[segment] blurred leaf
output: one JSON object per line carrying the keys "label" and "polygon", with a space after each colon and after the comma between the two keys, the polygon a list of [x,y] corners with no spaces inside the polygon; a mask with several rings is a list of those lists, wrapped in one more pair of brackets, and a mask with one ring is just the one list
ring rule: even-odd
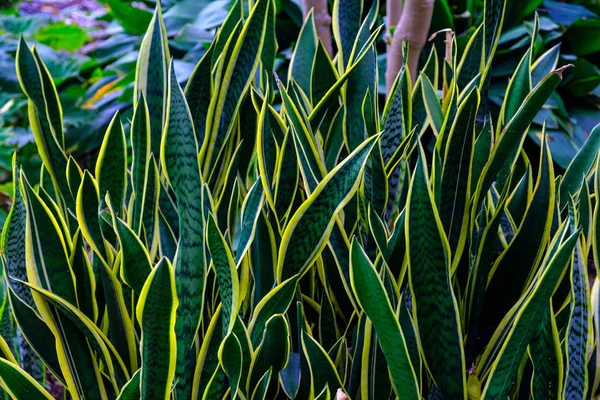
{"label": "blurred leaf", "polygon": [[91,39],[84,29],[76,25],[68,25],[63,21],[59,21],[43,27],[34,35],[34,39],[39,42],[47,45],[56,50],[66,50],[72,52],[77,50]]}

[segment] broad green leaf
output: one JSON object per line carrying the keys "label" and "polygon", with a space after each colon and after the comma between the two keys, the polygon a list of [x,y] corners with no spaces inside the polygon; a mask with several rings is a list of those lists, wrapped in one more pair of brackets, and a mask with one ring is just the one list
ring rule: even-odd
{"label": "broad green leaf", "polygon": [[350,200],[352,196],[357,190],[363,168],[370,152],[376,143],[378,136],[373,136],[364,142],[322,180],[306,201],[301,206],[291,218],[282,236],[282,241],[279,252],[277,272],[278,282],[295,275],[304,273],[324,247],[335,222],[335,217],[338,213]]}
{"label": "broad green leaf", "polygon": [[167,399],[171,390],[171,385],[175,375],[175,368],[177,353],[176,349],[178,344],[176,340],[175,327],[176,312],[178,305],[174,273],[169,261],[163,258],[152,271],[143,288],[137,307],[137,319],[141,329],[141,342],[140,347],[142,364],[140,374],[141,398],[156,399]]}
{"label": "broad green leaf", "polygon": [[52,400],[53,398],[43,387],[18,366],[12,362],[3,358],[0,358],[0,386],[7,391],[10,396],[15,399],[48,400]]}
{"label": "broad green leaf", "polygon": [[444,397],[456,399],[462,398],[466,399],[466,376],[462,335],[457,302],[450,281],[450,250],[431,191],[426,166],[426,161],[423,149],[419,147],[419,158],[412,180],[408,203],[406,230],[408,249],[410,286],[413,297],[413,306],[415,310],[416,322],[425,363],[434,380]]}
{"label": "broad green leaf", "polygon": [[158,4],[145,34],[141,44],[135,72],[134,103],[134,108],[142,95],[145,99],[148,108],[151,152],[157,157],[159,153],[162,133],[166,123],[169,69],[169,50],[167,40],[167,35],[160,4]]}
{"label": "broad green leaf", "polygon": [[208,246],[217,278],[219,293],[222,306],[222,313],[223,335],[227,335],[231,332],[241,305],[239,281],[238,274],[235,263],[229,248],[217,226],[216,222],[212,216],[208,220],[206,236]]}
{"label": "broad green leaf", "polygon": [[399,398],[414,399],[420,399],[418,382],[408,354],[405,338],[381,282],[374,267],[356,240],[354,238],[351,249],[351,280],[352,288],[361,307],[365,312],[373,324],[386,359],[396,394]]}

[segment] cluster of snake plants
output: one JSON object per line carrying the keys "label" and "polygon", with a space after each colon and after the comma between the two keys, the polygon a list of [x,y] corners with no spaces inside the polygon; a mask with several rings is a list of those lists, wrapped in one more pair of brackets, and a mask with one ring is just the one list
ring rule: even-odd
{"label": "cluster of snake plants", "polygon": [[439,34],[419,76],[413,77],[403,68],[385,102],[377,96],[377,3],[363,12],[362,0],[335,0],[332,24],[337,50],[333,59],[318,40],[310,13],[296,43],[287,76],[274,76],[276,2],[257,0],[248,12],[238,0],[184,88],[178,85],[159,8],[143,40],[136,71],[135,111],[126,133],[118,114],[107,129],[94,171],[83,171],[65,150],[60,103],[52,79],[36,50],[22,40],[17,53],[17,72],[29,105],[29,119],[43,163],[40,182],[30,181],[14,162],[14,200],[2,236],[4,289],[0,311],[0,384],[7,395],[17,399],[50,399],[47,378],[54,377],[69,399],[389,399],[593,399],[600,383],[598,338],[600,282],[589,277],[589,265],[600,262],[600,164],[598,160],[600,128],[593,131],[564,174],[556,174],[544,133],[540,150],[528,155],[522,147],[530,124],[563,78],[553,55],[532,59],[538,26],[534,26],[531,46],[511,78],[500,115],[491,117],[486,105],[491,63],[502,26],[503,2],[488,0],[484,20],[459,58],[453,37]]}

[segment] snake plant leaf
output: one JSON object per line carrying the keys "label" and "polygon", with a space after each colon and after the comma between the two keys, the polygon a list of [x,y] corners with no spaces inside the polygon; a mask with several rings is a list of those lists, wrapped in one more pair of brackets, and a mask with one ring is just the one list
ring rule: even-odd
{"label": "snake plant leaf", "polygon": [[263,375],[258,382],[256,386],[253,390],[251,400],[262,400],[266,399],[267,391],[271,381],[272,371],[272,367],[270,367]]}
{"label": "snake plant leaf", "polygon": [[43,362],[46,367],[60,382],[64,384],[65,380],[61,373],[61,369],[56,349],[53,342],[47,339],[53,335],[50,329],[31,307],[22,301],[15,293],[9,285],[8,290],[8,298],[10,302],[10,307],[15,321],[19,331],[28,344],[35,352]]}
{"label": "snake plant leaf", "polygon": [[[567,328],[565,350],[565,378],[563,398],[567,399],[580,397],[585,399],[589,388],[589,379],[587,367],[588,356],[592,347],[593,337],[592,332],[593,328],[589,281],[587,269],[587,263],[582,246],[581,240],[577,240],[572,260],[570,278],[571,285],[570,302],[570,316]],[[581,228],[575,230],[575,222],[570,215],[570,233],[579,235]]]}
{"label": "snake plant leaf", "polygon": [[442,128],[444,117],[439,99],[435,89],[430,80],[426,75],[422,74],[421,77],[421,88],[424,106],[428,117],[431,121],[431,127],[438,136]]}
{"label": "snake plant leaf", "polygon": [[109,193],[116,211],[120,215],[124,206],[124,201],[127,181],[126,150],[126,145],[125,136],[118,112],[116,112],[108,127],[101,146],[96,164],[95,176],[98,182],[100,197],[102,200],[108,192]]}
{"label": "snake plant leaf", "polygon": [[290,347],[289,338],[289,328],[288,323],[284,315],[280,314],[275,314],[266,322],[264,331],[261,342],[253,355],[253,359],[250,366],[247,390],[251,392],[252,388],[256,388],[260,380],[264,373],[271,369],[273,374],[278,374],[287,364]]}
{"label": "snake plant leaf", "polygon": [[308,361],[313,389],[327,386],[331,392],[343,387],[342,381],[337,372],[334,364],[321,345],[306,332],[302,330],[302,347],[304,354]]}
{"label": "snake plant leaf", "polygon": [[[49,291],[38,287],[30,286],[35,295],[39,296],[45,300],[53,315],[60,315],[65,317],[64,321],[71,322],[81,335],[68,337],[72,341],[77,340],[81,340],[81,336],[85,337],[93,349],[101,355],[101,359],[106,366],[112,385],[116,384],[118,380],[125,381],[130,378],[127,367],[113,344],[97,326],[74,306],[58,296]],[[97,366],[92,367],[97,369]]]}
{"label": "snake plant leaf", "polygon": [[466,45],[456,71],[456,84],[460,91],[466,91],[470,83],[474,81],[479,83],[478,75],[480,75],[482,63],[484,39],[484,30],[483,25],[479,25],[472,34],[467,44]]}
{"label": "snake plant leaf", "polygon": [[568,226],[564,224],[563,229],[556,234],[550,247],[557,245],[557,251],[547,254],[542,267],[543,272],[540,278],[531,289],[529,295],[523,301],[510,326],[510,330],[502,342],[501,348],[491,368],[483,393],[482,398],[498,399],[505,398],[509,393],[521,361],[528,345],[535,334],[539,324],[534,322],[539,320],[539,312],[546,308],[564,270],[573,253],[579,233],[573,234],[560,243]]}
{"label": "snake plant leaf", "polygon": [[593,214],[591,202],[592,198],[588,182],[587,180],[584,180],[581,188],[579,192],[579,222],[582,228],[583,235],[583,239],[585,239],[585,246],[583,249],[584,253],[584,257],[587,256],[588,251],[591,244],[591,240],[592,232],[591,234]]}
{"label": "snake plant leaf", "polygon": [[80,230],[77,230],[73,238],[73,245],[70,251],[70,255],[69,260],[71,264],[74,278],[76,283],[75,287],[77,292],[78,308],[91,320],[96,321],[98,314],[98,306],[95,295],[96,287],[96,278],[85,249],[83,237]]}
{"label": "snake plant leaf", "polygon": [[137,306],[137,319],[141,329],[141,343],[140,348],[142,361],[140,375],[141,398],[168,399],[171,389],[171,385],[174,378],[177,353],[176,349],[178,344],[176,340],[175,327],[176,312],[178,304],[174,272],[168,260],[163,258],[152,271],[143,287]]}
{"label": "snake plant leaf", "polygon": [[20,176],[20,172],[16,167],[16,154],[12,157],[13,175],[13,188],[14,198],[3,228],[0,247],[1,247],[4,255],[3,264],[3,272],[8,279],[6,281],[12,288],[22,301],[31,307],[35,307],[30,291],[26,286],[19,281],[27,281],[26,268],[26,256],[25,237],[27,218],[26,212],[27,208],[23,199]]}
{"label": "snake plant leaf", "polygon": [[[266,78],[266,82],[273,83],[274,79],[273,75],[276,56],[278,51],[278,46],[276,32],[276,5],[274,1],[268,4],[269,9],[266,19],[265,35],[263,47],[261,54],[261,65],[264,72],[263,82]],[[269,92],[274,87],[270,83],[267,88],[264,83],[260,86],[264,88]],[[273,98],[272,94],[268,97]]]}
{"label": "snake plant leaf", "polygon": [[525,173],[510,196],[508,205],[507,206],[511,216],[516,226],[520,226],[527,212],[527,208],[531,202],[532,194],[532,175],[531,168],[528,167]]}
{"label": "snake plant leaf", "polygon": [[219,350],[219,360],[229,380],[231,387],[231,393],[232,399],[236,397],[238,389],[240,386],[241,377],[243,370],[243,356],[240,343],[235,334],[231,331],[223,341]]}
{"label": "snake plant leaf", "polygon": [[12,398],[17,399],[46,400],[52,400],[53,398],[44,388],[16,364],[4,358],[0,358],[0,385]]}
{"label": "snake plant leaf", "polygon": [[441,189],[439,213],[442,224],[446,233],[452,254],[453,264],[456,265],[460,259],[466,240],[469,223],[470,190],[472,175],[472,166],[475,143],[475,123],[480,97],[479,92],[475,87],[460,105],[452,127],[449,133],[442,169],[441,180]]}
{"label": "snake plant leaf", "polygon": [[26,233],[25,237],[27,274],[29,283],[35,277],[34,283],[43,288],[51,291],[72,304],[77,304],[72,270],[68,258],[65,240],[56,218],[47,206],[22,175],[23,185],[25,189],[25,195],[27,207]]}
{"label": "snake plant leaf", "polygon": [[[343,96],[346,109],[346,145],[351,152],[361,143],[366,139],[366,122],[363,113],[363,102],[368,93],[376,93],[375,83],[377,74],[377,63],[374,46],[366,50],[366,55],[359,61],[349,76]],[[364,20],[361,26],[352,50],[351,59],[358,53],[362,45],[368,41],[369,35],[368,19]],[[371,99],[371,104],[368,104],[369,109],[374,106]]]}
{"label": "snake plant leaf", "polygon": [[437,386],[445,397],[457,399],[466,397],[466,375],[458,306],[450,281],[450,249],[431,193],[423,148],[419,146],[419,157],[412,181],[408,202],[406,230],[408,245],[409,271],[409,279],[418,330],[425,363]]}
{"label": "snake plant leaf", "polygon": [[[366,140],[341,163],[322,180],[317,187],[291,218],[283,234],[279,252],[277,272],[278,282],[298,274],[302,274],[324,247],[335,222],[335,216],[349,201],[358,188],[359,179],[367,159],[379,136],[375,135]],[[293,248],[293,252],[287,250]]]}
{"label": "snake plant leaf", "polygon": [[56,87],[47,67],[41,58],[37,49],[38,48],[32,47],[32,52],[39,67],[39,71],[44,93],[44,98],[46,105],[46,110],[51,128],[55,136],[60,147],[64,149],[65,145],[64,142],[63,121],[63,113],[62,108]]}
{"label": "snake plant leaf", "polygon": [[159,155],[162,132],[166,122],[169,68],[169,52],[167,40],[167,35],[160,4],[158,4],[145,34],[141,44],[135,72],[134,103],[134,108],[143,94],[148,107],[151,151],[155,156]]}
{"label": "snake plant leaf", "polygon": [[[532,86],[531,70],[533,46],[535,42],[535,38],[537,29],[535,27],[532,37],[531,47],[529,48],[521,59],[508,83],[501,112],[504,121],[510,121],[517,112],[527,96],[531,92]],[[536,16],[535,22],[535,26],[539,27],[539,20]]]}
{"label": "snake plant leaf", "polygon": [[360,246],[356,239],[353,239],[351,249],[351,260],[350,267],[352,288],[360,305],[371,321],[377,333],[377,337],[385,356],[393,383],[396,395],[401,398],[414,399],[420,398],[417,379],[408,354],[405,338],[397,319],[394,314],[388,297],[374,267]]}
{"label": "snake plant leaf", "polygon": [[99,191],[96,180],[92,176],[89,171],[85,171],[77,196],[77,205],[76,209],[78,221],[83,235],[87,242],[95,253],[105,261],[106,255],[104,241],[104,237],[100,226],[99,215]]}
{"label": "snake plant leaf", "polygon": [[83,174],[81,169],[74,158],[70,155],[67,164],[67,174],[68,186],[71,194],[75,199],[79,188]]}
{"label": "snake plant leaf", "polygon": [[218,228],[213,216],[208,219],[206,238],[208,246],[216,273],[222,308],[222,314],[223,334],[227,335],[231,332],[241,305],[238,271],[230,250],[224,238]]}
{"label": "snake plant leaf", "polygon": [[486,82],[491,66],[502,31],[505,16],[506,2],[502,0],[484,0],[484,20],[483,24],[484,34],[484,44],[483,48],[484,52],[484,74],[482,77],[482,82]]}
{"label": "snake plant leaf", "polygon": [[354,54],[351,62],[347,67],[344,72],[333,86],[330,87],[326,94],[322,97],[320,101],[314,105],[308,117],[309,121],[313,121],[314,119],[323,116],[323,108],[330,104],[331,100],[340,93],[341,89],[347,81],[349,77],[360,64],[363,58],[367,56],[368,52],[375,41],[380,35],[382,27],[379,27],[372,32],[369,38],[359,50],[356,55]]}
{"label": "snake plant leaf", "polygon": [[203,176],[207,177],[220,153],[228,135],[235,115],[240,106],[241,101],[260,59],[260,55],[264,44],[267,18],[270,0],[259,0],[254,6],[240,33],[228,59],[222,60],[228,64],[224,66],[221,77],[218,78],[219,85],[212,97],[208,111],[205,140],[201,148],[200,158],[203,163]]}
{"label": "snake plant leaf", "polygon": [[567,204],[571,196],[575,196],[580,189],[584,179],[586,178],[594,164],[597,157],[598,149],[600,146],[600,124],[592,130],[585,142],[569,165],[564,175],[559,188],[559,197],[561,210]]}
{"label": "snake plant leaf", "polygon": [[[481,200],[504,165],[513,165],[514,159],[510,159],[510,155],[516,155],[515,150],[521,148],[528,127],[537,113],[558,85],[562,79],[562,74],[566,66],[553,71],[549,74],[529,93],[513,118],[507,122],[498,138],[491,155],[482,172],[475,194],[475,204],[479,205]],[[474,209],[478,209],[477,205]]]}
{"label": "snake plant leaf", "polygon": [[[148,161],[147,170],[146,183],[144,189],[142,208],[141,223],[139,226],[140,236],[144,237],[151,256],[154,255],[157,243],[158,216],[157,216],[160,197],[160,178],[159,171],[154,154],[150,154]],[[141,234],[143,229],[144,235]]]}
{"label": "snake plant leaf", "polygon": [[221,317],[221,304],[219,303],[205,331],[203,340],[197,358],[194,374],[192,394],[192,399],[195,400],[202,398],[204,390],[208,385],[219,365],[218,352],[223,339]]}
{"label": "snake plant leaf", "polygon": [[[600,270],[600,201],[597,200],[595,206],[592,225],[592,230],[593,254],[594,265],[596,266],[596,271]],[[594,184],[594,190],[596,194],[600,193],[600,162],[597,161],[596,164]]]}
{"label": "snake plant leaf", "polygon": [[136,292],[140,294],[144,284],[152,269],[150,258],[143,244],[133,230],[127,226],[128,225],[116,216],[113,223],[116,229],[120,244],[121,254],[120,276],[123,281]]}
{"label": "snake plant leaf", "polygon": [[211,72],[211,62],[217,42],[213,42],[213,44],[202,57],[194,69],[186,85],[184,92],[189,108],[192,119],[197,141],[200,147],[204,141],[204,137],[206,129],[206,120],[211,97],[213,89],[213,82]]}
{"label": "snake plant leaf", "polygon": [[176,286],[179,300],[178,315],[176,323],[177,341],[177,377],[180,383],[176,386],[177,394],[187,398],[191,389],[193,366],[196,362],[195,351],[191,348],[202,313],[205,288],[206,265],[205,258],[204,220],[200,204],[204,203],[197,158],[198,151],[191,118],[183,93],[176,80],[173,64],[171,62],[169,84],[169,105],[167,109],[167,120],[165,134],[163,138],[161,157],[163,168],[174,191],[177,203],[179,231],[179,241],[174,265]]}
{"label": "snake plant leaf", "polygon": [[251,244],[250,255],[250,261],[253,279],[254,279],[254,287],[252,297],[252,303],[255,307],[269,292],[273,288],[275,280],[274,271],[276,265],[277,249],[276,234],[272,225],[269,221],[264,211],[258,218],[255,237]]}
{"label": "snake plant leaf", "polygon": [[303,114],[301,109],[294,102],[282,84],[280,82],[279,88],[282,98],[282,102],[285,107],[286,112],[286,116],[290,124],[293,134],[294,143],[298,157],[298,162],[305,186],[310,192],[313,192],[321,179],[326,174],[315,143],[313,133],[305,115]]}
{"label": "snake plant leaf", "polygon": [[298,37],[290,62],[288,81],[292,78],[296,81],[304,93],[311,94],[311,81],[316,78],[311,74],[313,62],[317,48],[317,43],[318,39],[314,19],[314,13],[312,9],[308,11]]}
{"label": "snake plant leaf", "polygon": [[138,369],[133,375],[129,381],[122,387],[117,400],[137,400],[141,398],[140,389],[140,381],[141,369]]}
{"label": "snake plant leaf", "polygon": [[101,262],[98,268],[101,279],[101,284],[106,302],[106,315],[108,319],[108,335],[109,339],[115,346],[121,357],[125,361],[128,371],[132,372],[138,370],[137,348],[137,344],[134,337],[135,333],[133,324],[124,299],[123,289],[114,272],[107,264]]}
{"label": "snake plant leaf", "polygon": [[[317,49],[314,55],[314,59],[311,65],[312,74],[311,84],[308,93],[313,104],[317,104],[324,98],[331,87],[338,81],[339,77],[332,60],[330,56],[325,48],[323,43],[319,41],[317,45]],[[324,108],[320,115],[314,117],[311,121],[320,121],[325,115],[326,109],[328,113],[327,119],[334,117],[330,113],[329,109],[335,107],[338,100],[338,96],[331,96],[329,101]],[[322,131],[326,131],[329,127],[329,123],[322,125]]]}
{"label": "snake plant leaf", "polygon": [[262,103],[258,117],[256,139],[256,147],[258,168],[261,176],[261,180],[266,199],[271,208],[274,208],[273,187],[276,183],[276,176],[274,173],[276,166],[278,155],[278,145],[271,128],[272,119],[269,110],[267,99],[265,98]]}
{"label": "snake plant leaf", "polygon": [[131,173],[131,185],[133,201],[131,213],[132,226],[136,232],[140,232],[142,218],[145,188],[147,179],[147,165],[151,149],[150,117],[147,103],[145,98],[142,94],[135,108],[131,123],[130,140],[132,150]]}
{"label": "snake plant leaf", "polygon": [[535,191],[523,220],[514,237],[506,249],[493,265],[486,292],[486,300],[484,308],[487,321],[497,325],[502,317],[506,314],[519,298],[522,292],[535,272],[543,256],[543,252],[549,240],[551,226],[554,213],[554,199],[555,194],[553,165],[549,148],[547,144],[543,144],[541,150],[539,171]]}
{"label": "snake plant leaf", "polygon": [[48,115],[49,109],[45,94],[48,90],[54,92],[56,88],[46,88],[40,71],[46,67],[40,65],[33,52],[21,37],[17,48],[16,61],[17,76],[22,89],[28,98],[28,114],[35,141],[41,158],[45,167],[48,171],[54,186],[61,194],[67,207],[73,209],[75,204],[68,188],[66,172],[67,159],[62,146],[56,132],[57,117]]}
{"label": "snake plant leaf", "polygon": [[332,20],[332,24],[335,41],[339,52],[341,56],[338,61],[340,65],[342,71],[346,65],[348,65],[356,37],[359,31],[361,23],[361,19],[363,8],[363,0],[336,0],[333,5]]}
{"label": "snake plant leaf", "polygon": [[223,54],[226,47],[226,44],[230,39],[235,31],[237,25],[243,20],[244,14],[244,5],[242,1],[237,0],[232,3],[230,11],[219,28],[218,34],[214,43],[215,50],[212,55],[211,66],[211,70],[216,64],[218,56],[219,57]]}
{"label": "snake plant leaf", "polygon": [[222,368],[221,364],[218,364],[216,369],[204,390],[202,397],[203,400],[214,399],[222,397],[225,391],[225,385],[227,376]]}
{"label": "snake plant leaf", "polygon": [[294,276],[278,285],[267,294],[255,307],[252,318],[248,326],[251,336],[251,341],[253,346],[258,346],[262,334],[266,323],[273,315],[285,313],[289,307],[296,291],[298,276]]}
{"label": "snake plant leaf", "polygon": [[534,400],[543,399],[558,399],[562,390],[563,368],[563,359],[556,321],[551,305],[544,313],[538,331],[532,340],[529,348],[529,352],[534,368],[534,374],[532,379],[531,388],[532,396]]}
{"label": "snake plant leaf", "polygon": [[533,62],[531,74],[532,84],[535,85],[546,75],[552,70],[556,68],[559,60],[561,43],[558,43],[552,47],[540,56]]}
{"label": "snake plant leaf", "polygon": [[256,231],[257,223],[262,207],[262,203],[264,198],[263,193],[263,185],[258,181],[253,184],[253,185],[248,192],[242,206],[241,215],[241,227],[238,245],[236,251],[235,263],[239,266],[242,259],[250,247],[250,245],[254,238]]}
{"label": "snake plant leaf", "polygon": [[299,178],[298,159],[294,145],[293,134],[289,129],[284,138],[279,155],[275,172],[275,176],[278,178],[275,183],[274,196],[274,204],[276,213],[280,218],[284,218],[288,215],[290,211],[297,193]]}

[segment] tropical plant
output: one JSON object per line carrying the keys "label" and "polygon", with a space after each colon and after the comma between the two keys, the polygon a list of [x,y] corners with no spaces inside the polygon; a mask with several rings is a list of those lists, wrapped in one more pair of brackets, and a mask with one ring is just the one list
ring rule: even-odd
{"label": "tropical plant", "polygon": [[381,398],[419,399],[594,398],[600,385],[597,341],[600,282],[587,267],[599,263],[600,128],[594,129],[563,175],[557,175],[544,132],[538,154],[527,154],[522,147],[530,124],[561,81],[565,67],[534,69],[525,57],[513,74],[498,118],[492,118],[486,106],[490,72],[504,17],[503,1],[486,2],[485,17],[461,58],[456,55],[456,38],[447,41],[442,54],[434,47],[414,84],[405,63],[381,112],[377,92],[378,67],[374,41],[382,32],[376,25],[377,1],[362,22],[359,13],[333,19],[336,58],[318,41],[312,12],[307,15],[285,77],[272,74],[277,45],[274,33],[276,3],[271,0],[258,0],[247,14],[238,1],[182,90],[168,50],[160,8],[155,13],[143,39],[135,73],[134,112],[126,135],[117,113],[106,131],[94,171],[82,170],[65,150],[60,101],[51,78],[35,47],[21,39],[16,57],[19,81],[28,101],[29,119],[43,163],[41,179],[33,181],[13,161],[14,199],[2,236],[4,288],[0,319],[0,385],[13,399],[51,398],[44,385],[45,370],[58,379],[72,399],[282,399]]}

